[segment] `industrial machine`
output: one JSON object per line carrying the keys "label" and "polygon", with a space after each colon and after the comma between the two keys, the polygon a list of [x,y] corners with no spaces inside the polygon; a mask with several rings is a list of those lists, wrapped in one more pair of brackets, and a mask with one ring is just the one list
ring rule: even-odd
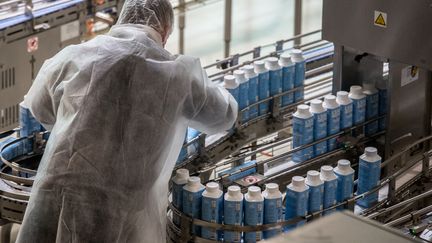
{"label": "industrial machine", "polygon": [[[350,198],[331,207],[292,220],[254,226],[236,226],[213,223],[190,217],[170,203],[167,213],[167,240],[171,242],[214,242],[191,233],[192,226],[201,226],[218,230],[227,230],[241,232],[254,232],[280,228],[305,220],[314,222],[311,227],[330,221],[340,216],[324,217],[321,222],[321,213],[340,207],[377,222],[364,227],[365,232],[387,233],[389,237],[414,241],[430,231],[432,216],[431,142],[432,138],[431,122],[432,82],[431,36],[423,27],[432,22],[432,0],[419,0],[408,3],[402,0],[359,0],[347,2],[343,0],[324,0],[323,29],[257,48],[226,58],[206,67],[211,79],[215,82],[221,82],[224,76],[250,63],[270,57],[279,57],[281,53],[288,51],[303,38],[322,32],[323,40],[312,41],[295,47],[302,49],[306,60],[306,80],[304,85],[259,101],[239,111],[239,118],[233,129],[225,133],[212,136],[201,134],[185,143],[184,147],[189,153],[177,163],[176,169],[185,168],[193,175],[199,176],[203,183],[214,181],[219,183],[225,191],[229,185],[239,185],[244,193],[250,185],[262,187],[269,182],[277,183],[283,192],[294,176],[304,176],[308,170],[318,170],[323,165],[335,166],[339,159],[348,159],[357,171],[359,163],[359,156],[367,145],[377,147],[383,159],[379,184],[371,190],[364,193],[355,194]],[[387,112],[332,135],[297,148],[292,148],[292,121],[296,106],[344,89],[348,92],[350,85],[361,85],[368,81],[385,83],[388,94]],[[0,153],[3,164],[0,174],[0,218],[6,223],[13,222],[20,223],[24,213],[38,163],[49,134],[41,130],[20,138],[9,138],[1,144]],[[332,138],[337,138],[339,148],[300,163],[291,162],[293,153]],[[242,121],[242,116],[250,109],[266,102],[273,104],[269,112],[248,121]],[[282,96],[304,89],[304,100],[283,107],[279,106]],[[379,199],[377,203],[367,208],[357,206],[356,202],[375,192],[379,192]],[[363,132],[366,125],[377,121],[385,121],[385,129],[367,135]],[[350,215],[342,219],[355,224],[360,223]],[[180,225],[173,222],[174,216],[181,219]],[[395,228],[389,231],[383,224]],[[399,238],[396,231],[406,235]],[[6,130],[16,126],[12,124]]]}

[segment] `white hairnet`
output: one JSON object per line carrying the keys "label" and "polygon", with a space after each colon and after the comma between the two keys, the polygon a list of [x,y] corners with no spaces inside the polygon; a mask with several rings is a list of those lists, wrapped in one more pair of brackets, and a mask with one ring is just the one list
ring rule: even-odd
{"label": "white hairnet", "polygon": [[169,0],[126,0],[124,4],[118,20],[117,24],[140,24],[148,26],[154,29],[162,35],[168,34],[165,32],[171,31],[173,25],[174,19],[174,15],[172,6]]}

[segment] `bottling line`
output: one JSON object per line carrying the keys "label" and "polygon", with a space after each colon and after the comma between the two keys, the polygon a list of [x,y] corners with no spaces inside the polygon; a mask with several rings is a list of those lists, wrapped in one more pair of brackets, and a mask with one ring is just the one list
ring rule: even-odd
{"label": "bottling line", "polygon": [[[224,193],[232,185],[238,186],[243,193],[250,193],[253,186],[264,189],[271,183],[276,183],[283,194],[294,181],[294,177],[305,177],[312,170],[318,171],[323,166],[336,167],[341,160],[350,161],[355,177],[354,193],[332,205],[284,220],[280,219],[275,222],[252,225],[240,224],[235,225],[224,222],[211,222],[189,214],[175,203],[175,182],[171,183],[172,192],[167,213],[167,242],[217,242],[224,238],[220,232],[235,232],[240,236],[239,241],[250,233],[258,239],[258,232],[279,231],[306,221],[306,226],[289,231],[267,242],[295,242],[305,235],[327,229],[335,234],[333,239],[357,239],[369,234],[377,239],[398,242],[430,242],[432,238],[432,179],[431,166],[432,114],[432,56],[431,35],[423,27],[432,22],[432,2],[428,0],[407,2],[402,0],[359,0],[347,2],[343,0],[323,0],[323,29],[286,39],[267,46],[261,46],[244,53],[236,54],[205,67],[214,82],[223,83],[227,76],[255,62],[273,57],[280,58],[304,37],[322,32],[322,40],[302,44],[295,47],[303,51],[305,63],[305,80],[302,85],[278,92],[242,107],[235,126],[225,133],[212,136],[196,133],[187,140],[174,172],[184,168],[200,183],[216,182],[215,190],[220,187]],[[2,224],[21,223],[31,188],[48,134],[23,110],[19,111],[18,104],[22,98],[13,96],[1,101],[1,105],[13,100],[13,108],[7,116],[11,121],[2,127],[4,141],[1,143],[0,154],[3,163],[0,173],[0,216]],[[387,97],[383,111],[344,128],[339,131],[300,145],[295,145],[295,113],[299,105],[309,104],[328,95],[350,90],[352,86],[364,86],[370,82],[383,84]],[[382,158],[377,183],[361,191],[362,179],[358,172],[362,170],[362,152],[373,146]],[[300,162],[293,162],[294,155],[333,139],[337,143],[336,147]],[[218,233],[216,238],[206,238],[197,232],[199,227]],[[282,106],[284,97],[303,92],[302,98]],[[255,117],[249,116],[251,109],[259,110],[265,103],[269,108]],[[10,131],[17,126],[19,119],[21,125],[18,139],[12,136]],[[30,83],[19,85],[19,95],[23,96]],[[377,195],[376,201],[364,204],[372,195]],[[325,215],[343,209],[353,212]],[[1,77],[16,77],[8,71]],[[349,231],[349,226],[363,231]],[[24,56],[31,57],[31,53],[23,52]],[[289,200],[287,192],[283,205]],[[263,51],[274,47],[269,54]],[[18,80],[32,80],[30,76]],[[2,44],[15,43],[11,40]],[[283,208],[286,215],[289,208]]]}

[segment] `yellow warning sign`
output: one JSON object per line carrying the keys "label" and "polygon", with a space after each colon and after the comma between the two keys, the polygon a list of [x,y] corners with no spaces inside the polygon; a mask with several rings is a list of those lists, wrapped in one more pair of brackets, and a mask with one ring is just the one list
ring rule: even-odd
{"label": "yellow warning sign", "polygon": [[377,11],[375,11],[374,22],[375,25],[377,26],[386,28],[387,26],[387,14],[383,12]]}

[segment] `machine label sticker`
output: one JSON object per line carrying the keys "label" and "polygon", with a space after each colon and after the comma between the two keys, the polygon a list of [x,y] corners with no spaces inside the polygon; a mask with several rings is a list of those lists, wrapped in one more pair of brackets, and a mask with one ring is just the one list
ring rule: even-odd
{"label": "machine label sticker", "polygon": [[27,52],[31,53],[37,51],[38,49],[38,37],[36,36],[37,37],[32,37],[27,40]]}
{"label": "machine label sticker", "polygon": [[419,79],[419,68],[415,66],[407,66],[406,68],[402,69],[401,80],[401,87],[405,86]]}
{"label": "machine label sticker", "polygon": [[80,34],[80,24],[78,20],[72,22],[61,26],[61,42],[62,42],[78,37]]}
{"label": "machine label sticker", "polygon": [[375,11],[374,14],[374,25],[385,28],[387,28],[387,13],[381,12],[379,11]]}

